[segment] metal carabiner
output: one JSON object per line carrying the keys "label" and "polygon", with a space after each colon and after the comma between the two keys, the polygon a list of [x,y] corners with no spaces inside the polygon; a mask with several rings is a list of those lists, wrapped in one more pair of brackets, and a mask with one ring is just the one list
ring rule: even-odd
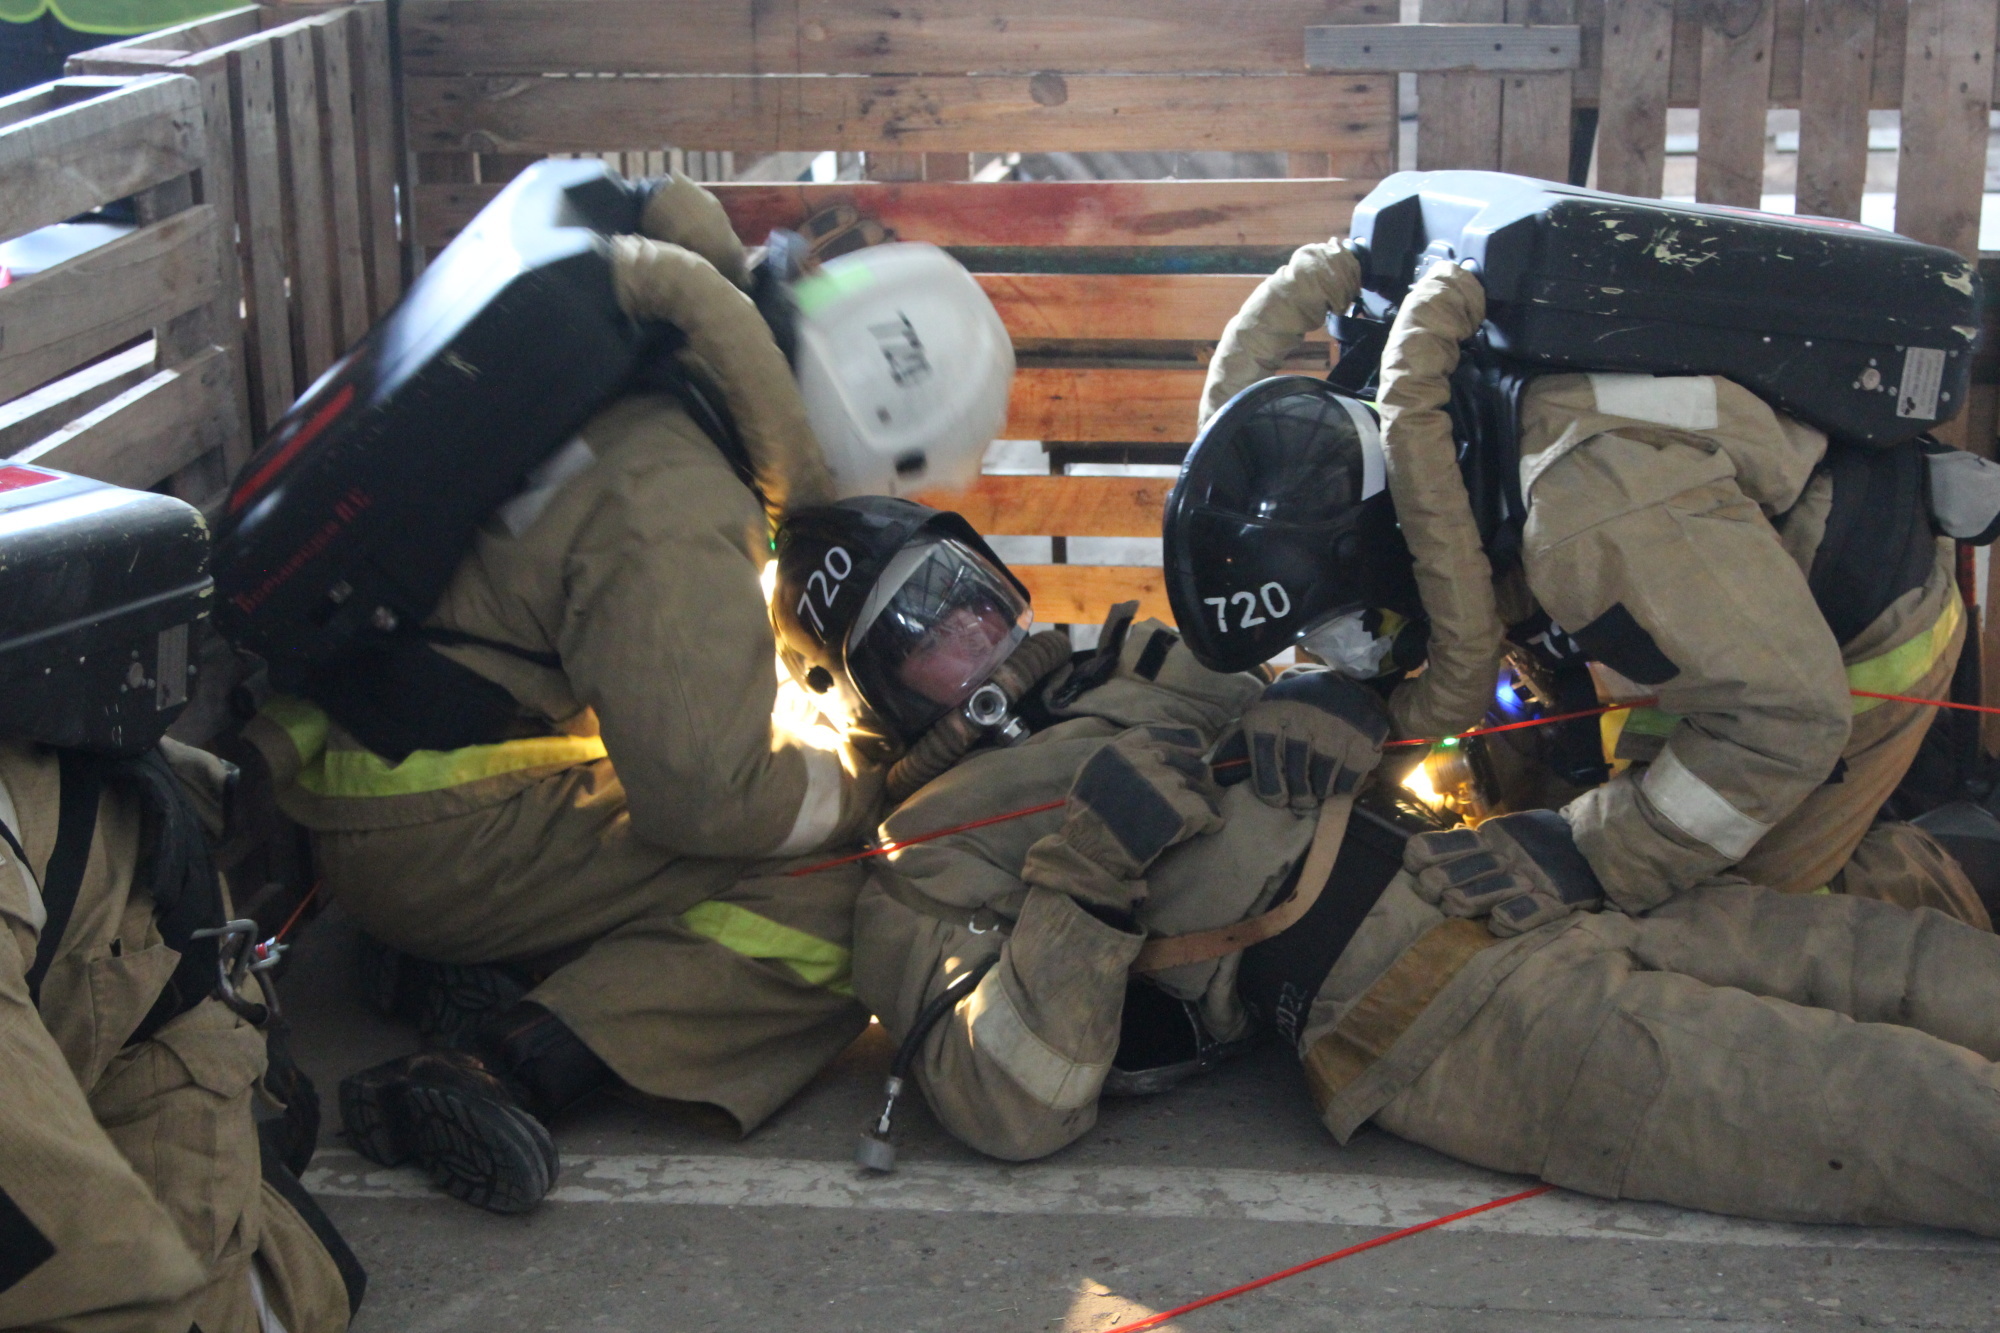
{"label": "metal carabiner", "polygon": [[253,944],[259,926],[253,919],[231,919],[220,927],[204,928],[191,932],[191,939],[216,939],[218,943],[217,955],[218,977],[215,995],[233,1012],[260,1029],[275,1015],[275,1005],[250,1001],[239,990],[251,970],[264,970],[275,962],[275,952],[267,962],[263,956],[267,947]]}

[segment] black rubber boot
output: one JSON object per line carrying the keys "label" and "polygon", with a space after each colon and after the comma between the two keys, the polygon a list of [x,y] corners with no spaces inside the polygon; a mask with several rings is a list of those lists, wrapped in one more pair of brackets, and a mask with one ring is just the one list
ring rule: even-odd
{"label": "black rubber boot", "polygon": [[357,978],[363,998],[382,1016],[413,1024],[427,1043],[464,1046],[484,1021],[522,999],[530,986],[515,969],[499,964],[445,964],[418,958],[363,934],[357,959]]}
{"label": "black rubber boot", "polygon": [[528,1108],[545,1122],[616,1080],[611,1069],[549,1009],[524,999],[487,1018],[468,1043],[493,1068],[505,1070],[510,1083],[520,1091]]}
{"label": "black rubber boot", "polygon": [[500,1213],[522,1213],[533,1207],[550,1189],[560,1169],[557,1150],[545,1126],[525,1107],[522,1092],[471,1051],[439,1050],[418,1053],[368,1069],[343,1080],[340,1090],[343,1123],[349,1141],[365,1158],[388,1167],[414,1161],[448,1194],[476,1206]]}
{"label": "black rubber boot", "polygon": [[1970,801],[1959,801],[1932,810],[1910,821],[1912,825],[1929,835],[1960,865],[1996,925],[2000,925],[2000,819],[1983,807]]}

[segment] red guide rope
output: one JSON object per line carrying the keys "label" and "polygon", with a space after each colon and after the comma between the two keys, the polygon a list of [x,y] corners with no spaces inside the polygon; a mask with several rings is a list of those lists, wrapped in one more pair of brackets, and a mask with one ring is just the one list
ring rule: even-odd
{"label": "red guide rope", "polygon": [[1554,1187],[1547,1184],[1481,1204],[1377,1237],[1243,1284],[1108,1330],[1103,1333],[1137,1333],[1154,1328],[1181,1315],[1222,1302],[1302,1273],[1472,1216],[1494,1210],[1550,1192]]}

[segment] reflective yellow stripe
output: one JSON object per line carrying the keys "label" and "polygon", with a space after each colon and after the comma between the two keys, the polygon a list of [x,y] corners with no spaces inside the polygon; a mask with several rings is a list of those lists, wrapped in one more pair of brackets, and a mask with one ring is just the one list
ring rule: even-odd
{"label": "reflective yellow stripe", "polygon": [[297,752],[302,765],[310,764],[324,750],[330,726],[328,717],[322,710],[306,701],[285,695],[274,695],[260,710],[261,715],[282,729]]}
{"label": "reflective yellow stripe", "polygon": [[765,917],[734,904],[713,900],[699,904],[681,915],[680,921],[689,929],[740,955],[784,964],[809,984],[824,987],[842,995],[852,995],[849,950]]}
{"label": "reflective yellow stripe", "polygon": [[[1851,689],[1894,694],[1906,693],[1934,668],[1946,652],[1962,618],[1959,600],[1954,595],[1929,630],[1919,634],[1888,652],[1848,667],[1847,678]],[[1879,699],[1857,697],[1853,701],[1855,714],[1864,713],[1888,701]]]}
{"label": "reflective yellow stripe", "polygon": [[[1944,656],[1963,616],[1956,597],[1950,599],[1931,627],[1885,653],[1847,667],[1846,674],[1850,689],[1885,694],[1905,694],[1924,678]],[[1633,734],[1666,738],[1680,721],[1682,716],[1648,707],[1604,715],[1600,723],[1607,763],[1614,757],[1620,734],[1629,729]],[[1852,698],[1852,714],[1861,715],[1889,701],[1857,696]]]}
{"label": "reflective yellow stripe", "polygon": [[419,750],[395,766],[367,750],[328,750],[297,779],[302,788],[319,796],[375,798],[435,792],[533,768],[561,768],[594,761],[607,755],[601,738],[554,736],[524,739],[445,752]]}

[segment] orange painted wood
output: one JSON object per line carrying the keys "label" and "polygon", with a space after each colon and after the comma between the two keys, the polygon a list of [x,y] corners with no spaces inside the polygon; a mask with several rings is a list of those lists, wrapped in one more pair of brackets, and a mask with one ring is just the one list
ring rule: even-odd
{"label": "orange painted wood", "polygon": [[1028,565],[1010,567],[1029,590],[1037,621],[1044,624],[1100,624],[1112,606],[1129,599],[1140,601],[1139,618],[1152,617],[1173,624],[1173,616],[1164,585],[1163,569],[1155,567],[1070,565]]}
{"label": "orange painted wood", "polygon": [[1167,478],[1047,476],[985,476],[967,490],[930,492],[917,497],[921,503],[962,514],[981,534],[1090,537],[1158,537],[1161,533],[1165,502],[1174,482]]}
{"label": "orange painted wood", "polygon": [[[1070,339],[1133,340],[1215,340],[1262,280],[1254,275],[1181,274],[1167,275],[976,274],[1015,340]],[[1308,336],[1310,341],[1327,342],[1323,328]]]}
{"label": "orange painted wood", "polygon": [[1081,442],[1189,443],[1193,438],[1196,411],[1205,375],[1201,369],[1176,370],[1022,368],[1015,374],[1004,438]]}

